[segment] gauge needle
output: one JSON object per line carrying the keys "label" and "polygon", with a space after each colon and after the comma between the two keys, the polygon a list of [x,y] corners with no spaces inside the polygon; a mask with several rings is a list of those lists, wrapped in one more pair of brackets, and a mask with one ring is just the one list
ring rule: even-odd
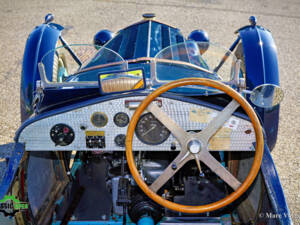
{"label": "gauge needle", "polygon": [[156,128],[158,126],[155,124],[153,124],[149,130],[145,132],[142,136],[144,136]]}

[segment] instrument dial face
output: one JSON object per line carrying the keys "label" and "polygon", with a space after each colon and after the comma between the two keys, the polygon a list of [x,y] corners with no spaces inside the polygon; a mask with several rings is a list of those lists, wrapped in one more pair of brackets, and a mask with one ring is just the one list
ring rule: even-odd
{"label": "instrument dial face", "polygon": [[114,140],[116,145],[120,147],[125,147],[125,143],[126,137],[124,134],[118,134],[115,138]]}
{"label": "instrument dial face", "polygon": [[108,120],[107,115],[105,113],[101,112],[96,112],[92,114],[91,119],[92,124],[96,127],[103,127],[107,124]]}
{"label": "instrument dial face", "polygon": [[57,124],[51,128],[50,133],[51,140],[55,143],[55,146],[59,145],[60,146],[66,146],[72,143],[74,139],[75,135],[73,129],[69,126],[65,124]]}
{"label": "instrument dial face", "polygon": [[146,144],[153,145],[157,145],[162,143],[167,140],[170,134],[170,131],[159,121],[150,113],[145,113],[147,114],[142,115],[139,120],[137,124],[135,132],[139,140]]}
{"label": "instrument dial face", "polygon": [[124,127],[128,125],[129,121],[129,117],[126,113],[122,112],[117,112],[119,113],[115,114],[114,118],[114,122],[117,126],[122,127]]}

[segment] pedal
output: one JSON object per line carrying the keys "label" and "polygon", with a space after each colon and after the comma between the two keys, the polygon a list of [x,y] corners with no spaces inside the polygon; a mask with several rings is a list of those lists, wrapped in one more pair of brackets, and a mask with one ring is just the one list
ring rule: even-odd
{"label": "pedal", "polygon": [[130,188],[129,179],[123,177],[119,179],[118,189],[118,193],[117,204],[118,206],[127,205],[131,202],[130,199]]}

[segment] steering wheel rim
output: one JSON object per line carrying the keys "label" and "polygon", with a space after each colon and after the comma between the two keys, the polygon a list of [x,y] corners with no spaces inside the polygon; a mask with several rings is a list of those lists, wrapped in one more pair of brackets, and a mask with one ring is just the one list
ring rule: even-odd
{"label": "steering wheel rim", "polygon": [[[218,81],[202,78],[186,78],[184,79],[176,80],[160,87],[149,95],[142,101],[132,117],[128,126],[125,145],[126,147],[126,156],[128,165],[131,173],[136,182],[143,192],[150,198],[161,205],[172,210],[187,213],[202,213],[217,210],[231,203],[241,196],[251,185],[256,177],[259,171],[262,160],[264,147],[262,128],[256,114],[248,102],[237,92],[228,86]],[[167,200],[163,198],[150,189],[148,185],[144,181],[140,175],[136,167],[133,155],[132,146],[132,142],[135,128],[140,116],[153,100],[162,94],[171,89],[182,86],[186,86],[187,85],[202,85],[218,89],[229,95],[231,97],[243,108],[250,119],[254,129],[256,138],[255,154],[253,163],[248,175],[242,184],[232,193],[219,201],[204,205],[196,206],[178,204]]]}

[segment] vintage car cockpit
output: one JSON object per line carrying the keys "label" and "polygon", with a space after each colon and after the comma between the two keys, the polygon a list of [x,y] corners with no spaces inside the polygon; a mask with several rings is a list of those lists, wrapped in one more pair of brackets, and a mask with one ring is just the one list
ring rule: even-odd
{"label": "vintage car cockpit", "polygon": [[[240,37],[235,41],[230,50],[207,41],[201,42],[185,38],[178,29],[151,19],[145,19],[118,32],[103,45],[68,45],[61,35],[56,38],[55,47],[43,54],[37,64],[38,71],[33,84],[24,91],[34,86],[32,99],[24,99],[32,108],[23,113],[28,116],[16,133],[15,142],[27,152],[21,164],[13,191],[20,193],[22,199],[30,203],[31,218],[37,224],[98,224],[190,224],[191,220],[197,224],[234,224],[238,222],[250,222],[257,219],[257,212],[270,204],[269,199],[262,201],[266,188],[260,167],[265,147],[263,129],[260,123],[262,119],[248,102],[248,98],[260,109],[276,107],[283,97],[277,85],[262,84],[251,90],[247,90],[245,71],[241,71],[241,62],[232,51],[240,42]],[[19,182],[24,184],[27,193],[18,190]],[[23,87],[33,77],[25,77]],[[26,215],[21,214],[24,220]]]}

